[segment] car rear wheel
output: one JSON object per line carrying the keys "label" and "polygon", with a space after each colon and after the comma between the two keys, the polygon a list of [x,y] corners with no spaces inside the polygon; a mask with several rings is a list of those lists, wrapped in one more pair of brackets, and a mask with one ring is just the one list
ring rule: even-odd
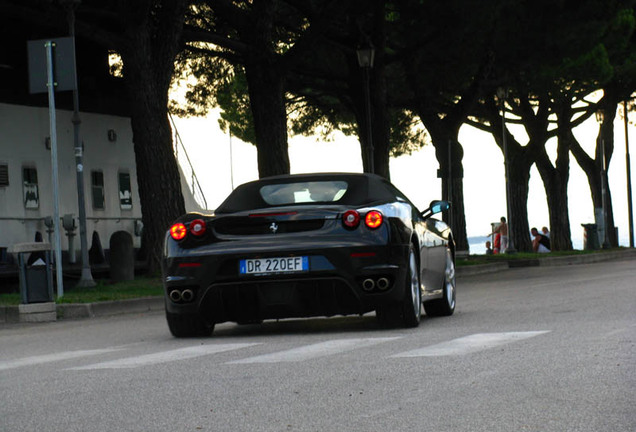
{"label": "car rear wheel", "polygon": [[166,316],[170,332],[175,337],[179,338],[203,336],[209,336],[212,332],[214,328],[214,324],[210,325],[206,323],[197,315],[183,315],[166,312]]}
{"label": "car rear wheel", "polygon": [[376,311],[377,318],[382,325],[387,327],[402,326],[408,328],[417,327],[420,322],[422,304],[420,286],[419,271],[413,246],[411,245],[409,251],[408,264],[408,268],[403,286],[404,290],[404,296],[401,303],[384,306]]}
{"label": "car rear wheel", "polygon": [[456,284],[455,265],[452,253],[450,249],[447,249],[446,254],[446,265],[442,298],[425,302],[424,305],[424,310],[428,316],[448,316],[453,315],[456,303]]}
{"label": "car rear wheel", "polygon": [[402,316],[404,326],[408,328],[418,326],[420,322],[422,304],[420,287],[419,270],[416,260],[416,256],[412,244],[409,251],[409,267],[405,284],[405,296],[402,305]]}

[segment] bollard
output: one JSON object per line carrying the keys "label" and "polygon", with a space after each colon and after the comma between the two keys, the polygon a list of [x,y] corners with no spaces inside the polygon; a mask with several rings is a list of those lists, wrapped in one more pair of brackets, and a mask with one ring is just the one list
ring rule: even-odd
{"label": "bollard", "polygon": [[600,248],[599,243],[597,224],[581,224],[584,229],[584,250],[597,250]]}
{"label": "bollard", "polygon": [[110,275],[111,281],[116,282],[127,281],[134,280],[134,254],[133,239],[130,233],[123,231],[117,231],[111,236],[110,241],[109,261],[110,265]]}

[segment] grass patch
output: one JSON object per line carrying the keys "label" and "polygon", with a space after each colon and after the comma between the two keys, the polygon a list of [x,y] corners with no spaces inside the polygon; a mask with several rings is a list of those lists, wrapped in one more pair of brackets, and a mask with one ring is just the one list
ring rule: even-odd
{"label": "grass patch", "polygon": [[[58,299],[54,290],[55,303],[59,304],[68,303],[89,303],[129,299],[145,297],[162,296],[163,290],[161,278],[138,278],[132,281],[113,283],[107,280],[96,280],[97,286],[90,288],[65,287],[64,297]],[[16,305],[20,304],[20,293],[11,293],[9,294],[0,294],[0,305]]]}

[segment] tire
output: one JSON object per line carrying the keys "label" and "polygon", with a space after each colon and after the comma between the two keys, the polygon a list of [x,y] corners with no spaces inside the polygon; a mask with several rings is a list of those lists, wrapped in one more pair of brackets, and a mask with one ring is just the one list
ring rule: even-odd
{"label": "tire", "polygon": [[173,314],[166,312],[166,316],[169,329],[171,333],[174,337],[181,338],[207,336],[211,335],[215,325],[210,325],[206,323],[197,315],[185,315]]}
{"label": "tire", "polygon": [[419,268],[416,261],[416,257],[413,246],[411,244],[407,263],[408,267],[403,285],[404,295],[402,302],[395,304],[386,305],[376,310],[376,316],[380,324],[384,327],[400,327],[410,328],[417,327],[420,322],[422,306],[419,273]]}
{"label": "tire", "polygon": [[409,328],[417,327],[420,323],[422,303],[419,273],[419,267],[416,261],[416,257],[413,246],[412,244],[409,250],[408,267],[404,288],[405,290],[405,294],[402,305],[402,318],[404,327]]}
{"label": "tire", "polygon": [[451,316],[454,312],[456,304],[456,279],[454,258],[450,249],[447,249],[446,254],[446,264],[442,298],[424,302],[424,308],[426,315],[433,317],[446,316]]}

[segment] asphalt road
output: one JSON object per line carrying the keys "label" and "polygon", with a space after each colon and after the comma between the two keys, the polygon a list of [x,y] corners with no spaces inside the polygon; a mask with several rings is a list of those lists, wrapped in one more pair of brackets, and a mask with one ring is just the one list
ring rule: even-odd
{"label": "asphalt road", "polygon": [[568,431],[636,431],[636,314],[635,259],[625,261],[558,267],[513,269],[495,274],[461,277],[458,286],[458,307],[453,318],[424,318],[418,329],[380,330],[373,316],[269,322],[259,326],[220,325],[211,338],[177,340],[170,336],[162,313],[130,314],[116,317],[37,324],[13,324],[0,327],[0,431],[391,431]]}

